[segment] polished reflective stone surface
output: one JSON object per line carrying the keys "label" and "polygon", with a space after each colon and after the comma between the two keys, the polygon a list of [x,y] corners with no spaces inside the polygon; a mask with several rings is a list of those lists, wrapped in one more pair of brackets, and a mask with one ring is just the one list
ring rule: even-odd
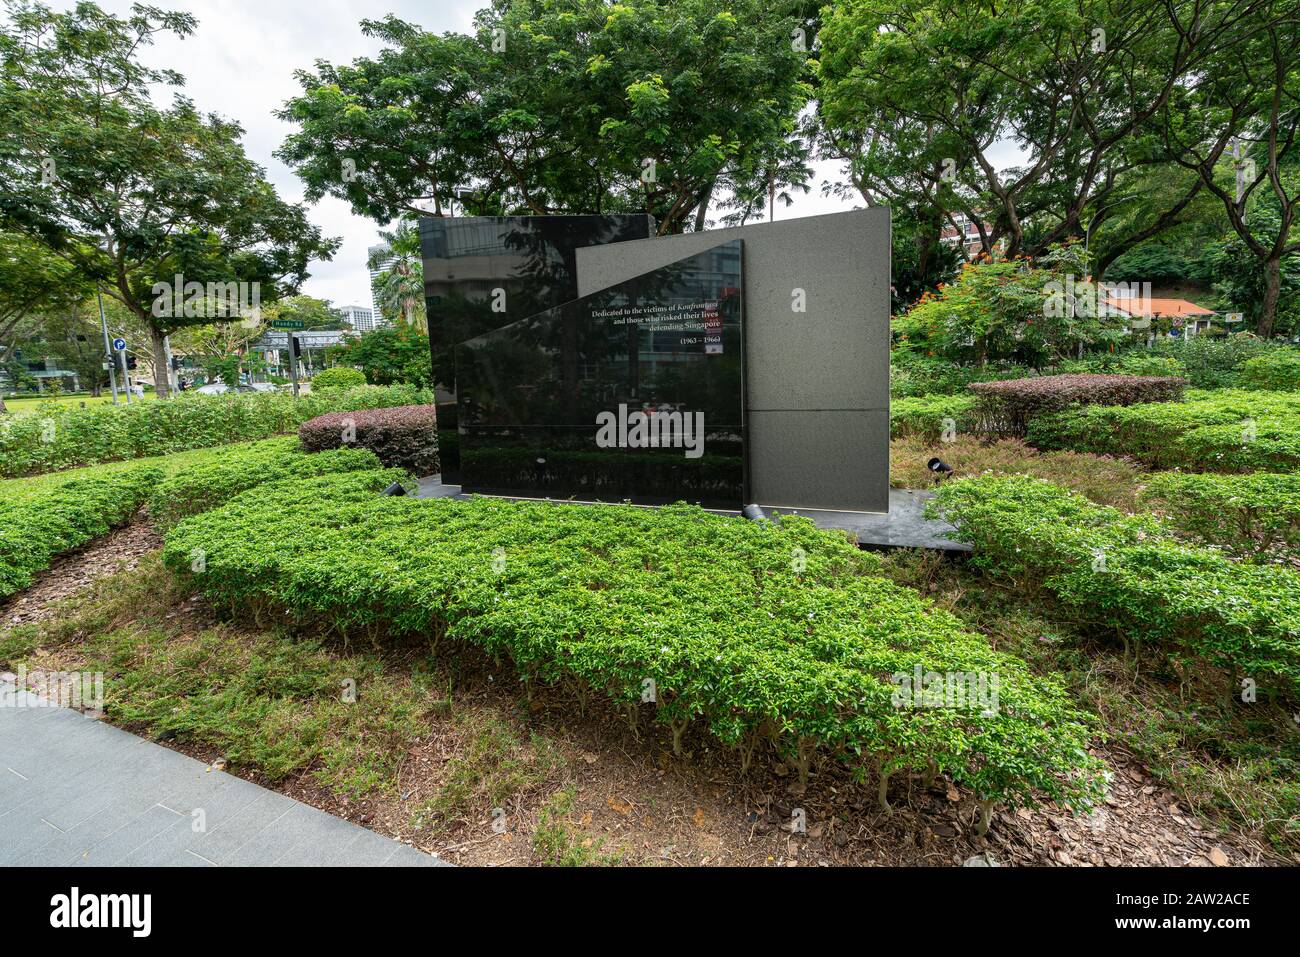
{"label": "polished reflective stone surface", "polygon": [[576,248],[650,237],[653,233],[653,219],[643,215],[577,216],[422,218],[420,224],[426,302],[437,397],[442,472],[447,481],[460,481],[455,353],[458,344],[578,298]]}
{"label": "polished reflective stone surface", "polygon": [[740,508],[746,496],[742,242],[727,242],[615,286],[517,320],[463,342],[456,351],[460,482],[466,492],[655,504],[683,500],[719,508]]}

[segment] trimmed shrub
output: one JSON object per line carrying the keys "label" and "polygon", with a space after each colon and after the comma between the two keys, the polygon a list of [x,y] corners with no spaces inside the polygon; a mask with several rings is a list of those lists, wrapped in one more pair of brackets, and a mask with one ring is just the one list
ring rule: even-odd
{"label": "trimmed shrub", "polygon": [[1254,473],[1247,475],[1188,474],[1171,472],[1154,476],[1142,494],[1143,501],[1156,506],[1179,529],[1226,550],[1243,559],[1266,560],[1280,550],[1300,558],[1300,476],[1292,474]]}
{"label": "trimmed shrub", "polygon": [[1283,472],[1295,470],[1300,464],[1300,393],[1278,393],[1236,390],[1212,392],[1191,391],[1184,403],[1151,403],[1128,406],[1096,406],[1072,409],[1035,419],[1029,425],[1028,440],[1043,450],[1062,449],[1116,455],[1129,455],[1156,468],[1224,472],[1257,470]]}
{"label": "trimmed shrub", "polygon": [[359,370],[342,366],[323,370],[315,375],[310,381],[312,392],[328,389],[349,389],[366,385],[366,379],[364,373]]}
{"label": "trimmed shrub", "polygon": [[347,390],[333,389],[296,398],[286,393],[233,394],[217,396],[186,394],[172,400],[135,403],[128,406],[96,405],[82,409],[69,406],[46,415],[0,416],[0,477],[20,476],[104,462],[141,458],[264,438],[293,431],[301,422],[327,412],[404,405],[430,401],[429,391],[407,386],[366,386]]}
{"label": "trimmed shrub", "polygon": [[406,469],[420,476],[437,473],[439,467],[436,410],[433,404],[382,409],[336,412],[317,417],[302,424],[299,429],[299,436],[303,447],[309,451],[319,451],[351,445],[371,450],[385,466]]}
{"label": "trimmed shrub", "polygon": [[54,557],[78,547],[128,521],[139,508],[163,473],[155,466],[136,465],[93,478],[77,478],[58,483],[45,483],[29,494],[0,501],[0,598],[5,598],[30,584],[34,574],[48,567]]}
{"label": "trimmed shrub", "polygon": [[1281,348],[1249,359],[1242,365],[1239,377],[1243,387],[1248,389],[1283,392],[1290,391],[1300,391],[1300,350],[1288,348]]}
{"label": "trimmed shrub", "polygon": [[1025,436],[1032,417],[1060,410],[1072,405],[1105,405],[1122,406],[1137,403],[1176,401],[1182,399],[1185,381],[1171,377],[1094,374],[1065,374],[1059,375],[972,384],[967,388],[979,398],[980,412],[989,430],[1015,437]]}
{"label": "trimmed shrub", "polygon": [[965,365],[946,360],[925,357],[903,348],[894,348],[891,353],[891,375],[890,386],[891,396],[899,398],[961,393],[969,383],[1020,377],[1031,374],[1033,370],[1028,367],[1007,363],[969,364]]}
{"label": "trimmed shrub", "polygon": [[895,438],[914,436],[932,443],[940,440],[946,432],[971,434],[978,431],[979,421],[976,399],[970,396],[956,395],[934,395],[890,400],[891,435]]}
{"label": "trimmed shrub", "polygon": [[1096,373],[1119,374],[1131,376],[1156,376],[1185,378],[1185,370],[1181,362],[1171,356],[1155,355],[1145,349],[1133,349],[1114,353],[1106,352],[1088,356],[1081,360],[1070,360],[1060,363],[1056,370],[1062,373]]}
{"label": "trimmed shrub", "polygon": [[1270,686],[1288,696],[1300,692],[1300,574],[1280,567],[1237,563],[1217,551],[1178,542],[1167,525],[1150,515],[1126,515],[1034,478],[987,478],[960,480],[941,489],[929,510],[958,526],[958,538],[976,547],[972,562],[997,577],[1008,579],[1025,588],[1045,587],[1087,621],[1118,630],[1127,644],[1152,644],[1180,657],[1198,659],[1257,679],[1264,690],[1266,675],[1276,679]]}
{"label": "trimmed shrub", "polygon": [[[1089,719],[1072,707],[1058,679],[1037,677],[1018,659],[995,651],[917,594],[874,575],[879,559],[800,518],[758,525],[682,505],[659,509],[474,499],[467,501],[375,497],[384,480],[362,472],[260,486],[236,497],[226,506],[185,520],[168,534],[163,561],[179,575],[190,576],[190,554],[202,549],[207,566],[192,584],[232,606],[291,616],[300,625],[424,637],[436,645],[462,642],[509,661],[527,686],[563,683],[581,694],[605,695],[635,723],[646,711],[671,730],[676,749],[692,725],[709,731],[748,763],[762,743],[770,740],[805,774],[817,752],[880,771],[881,795],[895,770],[942,771],[984,800],[1027,801],[1035,795],[1079,803],[1096,796],[1097,764],[1087,753]],[[919,670],[923,675],[997,675],[998,705],[984,709],[900,704],[900,688]]]}
{"label": "trimmed shrub", "polygon": [[151,516],[160,528],[166,528],[183,518],[223,504],[236,494],[263,483],[283,480],[308,478],[330,473],[381,468],[380,460],[370,451],[358,448],[346,448],[310,454],[303,450],[298,439],[290,436],[247,445],[233,446],[218,459],[183,469],[160,484],[151,494],[148,503]]}
{"label": "trimmed shrub", "polygon": [[1276,348],[1273,344],[1248,334],[1240,334],[1224,337],[1198,335],[1189,339],[1160,337],[1148,351],[1153,355],[1176,359],[1182,366],[1190,386],[1199,389],[1237,388],[1240,369],[1247,360]]}

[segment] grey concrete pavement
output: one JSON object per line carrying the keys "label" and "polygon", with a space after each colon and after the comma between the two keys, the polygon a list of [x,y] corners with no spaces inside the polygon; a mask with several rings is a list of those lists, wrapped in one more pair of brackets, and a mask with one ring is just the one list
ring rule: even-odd
{"label": "grey concrete pavement", "polygon": [[37,698],[0,679],[0,866],[448,866],[438,858],[221,771],[212,771],[198,761],[71,710],[43,705]]}

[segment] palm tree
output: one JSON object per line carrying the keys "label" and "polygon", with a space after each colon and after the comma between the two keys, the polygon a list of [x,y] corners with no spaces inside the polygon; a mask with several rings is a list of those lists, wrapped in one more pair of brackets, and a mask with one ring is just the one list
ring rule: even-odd
{"label": "palm tree", "polygon": [[397,317],[402,324],[419,329],[424,323],[424,287],[418,226],[411,222],[401,222],[395,231],[379,231],[385,245],[369,257],[368,267],[374,269],[390,259],[386,269],[377,276],[375,282],[375,300],[382,316]]}

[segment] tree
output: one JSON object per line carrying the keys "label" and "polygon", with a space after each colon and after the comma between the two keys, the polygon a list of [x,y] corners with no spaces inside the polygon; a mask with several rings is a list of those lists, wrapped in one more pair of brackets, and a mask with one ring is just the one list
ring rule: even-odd
{"label": "tree", "polygon": [[1040,367],[1072,356],[1080,344],[1119,338],[1124,319],[1111,313],[1099,288],[1078,278],[1088,274],[1088,264],[1078,243],[1055,247],[1039,260],[983,261],[963,264],[955,283],[942,285],[937,294],[926,293],[908,313],[894,322],[894,333],[906,339],[909,348],[952,361],[979,363],[1010,361]]}
{"label": "tree", "polygon": [[372,254],[368,261],[368,269],[377,269],[387,261],[387,267],[375,278],[375,299],[381,315],[387,318],[394,318],[408,326],[422,328],[425,322],[423,267],[418,228],[414,222],[402,222],[395,231],[379,231],[384,244]]}
{"label": "tree", "polygon": [[[299,287],[313,258],[330,258],[339,245],[308,222],[303,207],[281,201],[259,167],[245,156],[238,124],[199,113],[190,101],[176,93],[169,109],[155,107],[149,87],[180,87],[182,79],[172,71],[156,70],[142,63],[138,54],[162,31],[188,36],[196,25],[191,15],[138,6],[123,20],[86,1],[64,14],[25,0],[9,0],[10,26],[0,41],[0,226],[38,241],[127,308],[148,331],[156,371],[165,369],[165,336],[185,326],[238,317]],[[154,375],[159,397],[170,394],[166,375]]]}
{"label": "tree", "polygon": [[[923,207],[963,211],[976,225],[987,250],[1004,241],[1008,255],[1040,253],[1067,238],[1080,238],[1113,208],[1127,173],[1166,161],[1149,136],[1153,120],[1193,77],[1211,74],[1233,61],[1261,25],[1276,17],[1270,0],[1038,0],[1030,3],[996,4],[988,0],[848,0],[829,7],[819,38],[819,126],[826,149],[849,160],[851,181],[864,195],[917,197]],[[1180,194],[1160,198],[1167,206],[1137,228],[1160,232],[1202,188],[1188,178]],[[1027,155],[1021,166],[997,169],[990,148],[1011,141]]]}
{"label": "tree", "polygon": [[496,0],[475,18],[474,34],[434,35],[393,17],[362,21],[363,32],[388,44],[378,58],[360,58],[345,66],[321,62],[297,75],[304,92],[286,103],[281,117],[300,126],[277,154],[305,180],[309,199],[329,195],[347,200],[355,211],[386,224],[404,213],[444,212],[459,193],[466,209],[477,214],[648,212],[656,217],[660,234],[677,233],[704,220],[716,187],[723,178],[765,189],[769,171],[789,169],[787,145],[810,91],[804,79],[807,55],[791,43],[794,4],[739,0],[629,0],[616,4],[571,0]]}
{"label": "tree", "polygon": [[262,309],[262,317],[265,326],[276,320],[295,320],[303,322],[303,330],[320,331],[342,331],[350,328],[343,311],[333,307],[330,302],[302,294],[287,297],[270,304]]}
{"label": "tree", "polygon": [[1295,55],[1296,37],[1300,32],[1300,11],[1293,2],[1269,2],[1254,22],[1248,39],[1236,47],[1235,56],[1213,70],[1195,75],[1181,94],[1164,104],[1157,119],[1165,158],[1197,174],[1199,183],[1220,201],[1233,230],[1262,271],[1261,298],[1255,314],[1257,332],[1264,337],[1272,336],[1283,287],[1283,262],[1300,251],[1300,231],[1292,231],[1300,210],[1300,145],[1296,142],[1300,121],[1300,64]]}
{"label": "tree", "polygon": [[339,346],[329,347],[325,356],[331,365],[342,365],[360,369],[370,384],[387,385],[401,382],[424,386],[430,385],[429,339],[416,328],[402,325],[384,325],[376,328]]}

